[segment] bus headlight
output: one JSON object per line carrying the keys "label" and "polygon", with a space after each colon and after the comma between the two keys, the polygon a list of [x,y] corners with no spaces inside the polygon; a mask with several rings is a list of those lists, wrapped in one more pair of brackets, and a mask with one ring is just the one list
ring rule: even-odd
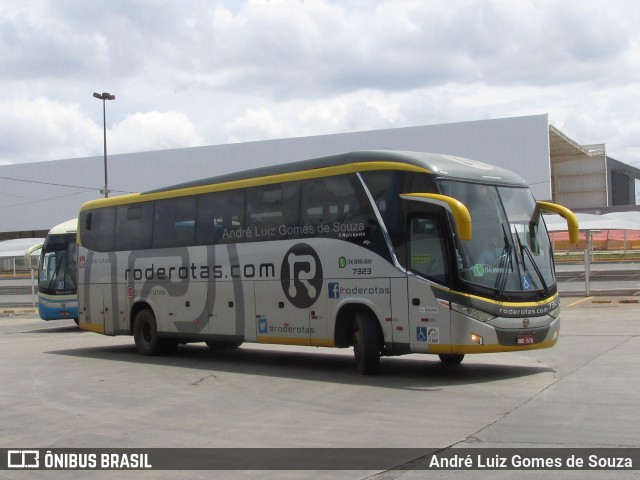
{"label": "bus headlight", "polygon": [[451,309],[457,312],[470,317],[481,322],[486,323],[496,318],[495,316],[480,310],[471,307],[465,306],[458,304],[452,302]]}

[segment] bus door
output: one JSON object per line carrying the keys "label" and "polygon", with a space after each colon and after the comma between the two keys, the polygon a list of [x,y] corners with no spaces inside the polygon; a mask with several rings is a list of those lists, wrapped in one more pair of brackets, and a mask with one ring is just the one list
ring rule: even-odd
{"label": "bus door", "polygon": [[412,352],[450,353],[451,335],[449,299],[450,295],[449,282],[449,267],[446,254],[444,220],[441,215],[426,213],[412,214],[408,220],[407,269],[407,285],[409,316],[409,338],[410,348]]}

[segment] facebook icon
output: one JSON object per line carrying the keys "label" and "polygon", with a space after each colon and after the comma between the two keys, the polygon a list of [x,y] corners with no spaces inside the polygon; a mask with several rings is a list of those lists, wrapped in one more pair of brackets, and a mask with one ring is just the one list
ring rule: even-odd
{"label": "facebook icon", "polygon": [[329,282],[328,285],[328,292],[329,298],[333,298],[335,299],[339,298],[340,294],[340,290],[339,283],[335,282]]}

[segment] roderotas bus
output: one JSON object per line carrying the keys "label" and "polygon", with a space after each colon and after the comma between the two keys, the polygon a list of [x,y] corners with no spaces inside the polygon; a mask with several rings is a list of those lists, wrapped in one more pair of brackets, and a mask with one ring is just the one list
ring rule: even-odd
{"label": "roderotas bus", "polygon": [[376,372],[380,356],[413,353],[438,354],[444,363],[459,363],[466,354],[553,347],[559,337],[560,309],[551,247],[541,211],[552,211],[566,217],[572,237],[577,236],[577,220],[567,208],[546,202],[536,202],[523,179],[509,171],[464,158],[416,152],[373,151],[351,153],[235,173],[143,193],[92,201],[82,205],[79,220],[78,287],[80,328],[110,335],[133,335],[139,352],[148,355],[167,353],[184,343],[205,341],[211,348],[236,347],[245,342],[303,345],[345,348],[353,347],[358,371],[367,374]]}

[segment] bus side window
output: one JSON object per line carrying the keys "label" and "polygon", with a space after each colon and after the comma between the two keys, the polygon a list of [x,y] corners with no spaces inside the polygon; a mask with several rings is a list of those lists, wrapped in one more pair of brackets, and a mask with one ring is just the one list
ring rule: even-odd
{"label": "bus side window", "polygon": [[341,175],[304,181],[301,191],[301,225],[311,231],[313,235],[320,237],[341,239],[356,244],[376,253],[390,261],[390,255],[388,246],[369,200],[366,195],[359,180],[354,175]]}
{"label": "bus side window", "polygon": [[192,245],[194,241],[195,228],[196,201],[195,197],[180,197],[164,200],[158,200],[155,204],[153,235],[153,247],[157,248],[178,247]]}
{"label": "bus side window", "polygon": [[114,248],[115,222],[115,207],[107,207],[81,213],[79,225],[82,243],[88,249],[99,252],[112,251]]}
{"label": "bus side window", "polygon": [[198,209],[196,233],[196,244],[221,244],[242,242],[244,238],[244,190],[231,190],[202,195],[198,197]]}
{"label": "bus side window", "polygon": [[410,218],[410,233],[409,246],[410,250],[409,259],[409,267],[411,271],[442,284],[448,284],[447,266],[445,256],[444,245],[441,225],[437,217],[427,216],[415,216]]}
{"label": "bus side window", "polygon": [[126,250],[147,249],[151,247],[152,233],[153,211],[154,206],[152,202],[146,202],[144,203],[118,206],[116,213],[116,223],[115,250]]}
{"label": "bus side window", "polygon": [[360,203],[355,186],[350,178],[346,176],[335,176],[304,181],[301,190],[301,225],[310,229],[316,236],[338,238],[340,229],[335,226],[348,223],[364,224]]}
{"label": "bus side window", "polygon": [[246,193],[246,221],[254,236],[247,240],[274,240],[290,237],[289,228],[298,226],[299,216],[299,205],[300,181],[249,188]]}
{"label": "bus side window", "polygon": [[328,224],[336,217],[339,209],[337,200],[330,191],[326,183],[326,179],[315,179],[304,181],[301,190],[301,225],[307,227],[312,227],[314,232],[318,232],[321,225]]}

